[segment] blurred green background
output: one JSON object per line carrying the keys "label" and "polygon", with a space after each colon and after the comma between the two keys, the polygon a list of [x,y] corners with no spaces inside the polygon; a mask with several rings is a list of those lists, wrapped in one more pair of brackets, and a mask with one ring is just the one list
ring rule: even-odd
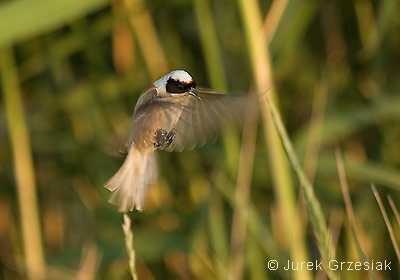
{"label": "blurred green background", "polygon": [[[191,1],[97,0],[17,0],[0,2],[0,182],[0,279],[130,279],[130,274],[122,227],[122,216],[113,205],[107,203],[109,192],[102,186],[121,165],[122,160],[111,156],[109,151],[127,134],[135,103],[141,91],[157,79],[173,69],[186,69],[196,80],[198,85],[236,94],[260,93],[260,118],[248,118],[242,134],[226,130],[215,144],[180,153],[158,152],[160,179],[149,191],[147,211],[131,213],[138,279],[326,279],[325,271],[285,271],[282,267],[287,260],[312,261],[320,259],[315,225],[311,223],[297,179],[289,166],[262,97],[265,92],[273,94],[304,171],[311,182],[325,219],[337,260],[342,261],[374,260],[391,262],[391,271],[341,271],[336,275],[346,279],[398,279],[400,272],[396,245],[400,240],[399,217],[395,206],[400,207],[400,2],[392,0],[319,1],[289,0],[260,1],[196,0]],[[336,146],[343,156],[353,211],[346,210],[337,169]],[[394,244],[390,237],[379,207],[369,183],[375,183],[393,228]],[[279,260],[281,267],[275,271],[268,270],[267,263],[270,259]]]}

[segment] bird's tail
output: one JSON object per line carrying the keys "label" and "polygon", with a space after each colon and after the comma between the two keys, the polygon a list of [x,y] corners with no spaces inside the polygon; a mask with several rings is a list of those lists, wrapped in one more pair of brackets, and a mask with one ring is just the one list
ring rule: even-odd
{"label": "bird's tail", "polygon": [[145,198],[147,192],[148,184],[153,183],[157,176],[157,170],[155,158],[155,154],[152,152],[140,152],[132,145],[122,166],[105,185],[105,188],[109,189],[112,193],[108,201],[118,206],[120,212],[132,211],[134,208],[140,211],[143,209]]}

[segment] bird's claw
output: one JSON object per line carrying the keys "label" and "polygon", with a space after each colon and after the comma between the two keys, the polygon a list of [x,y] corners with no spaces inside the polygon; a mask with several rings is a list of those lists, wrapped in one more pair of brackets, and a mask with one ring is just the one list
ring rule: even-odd
{"label": "bird's claw", "polygon": [[163,129],[160,129],[156,131],[154,139],[154,147],[159,148],[165,148],[170,146],[173,141],[175,137],[176,133],[173,129],[169,132]]}

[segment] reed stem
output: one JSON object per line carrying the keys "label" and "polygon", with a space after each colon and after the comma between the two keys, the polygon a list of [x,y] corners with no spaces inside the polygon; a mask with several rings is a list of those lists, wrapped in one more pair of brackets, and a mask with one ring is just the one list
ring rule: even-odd
{"label": "reed stem", "polygon": [[20,217],[22,228],[22,234],[26,271],[28,279],[40,279],[44,277],[45,273],[45,261],[41,236],[41,228],[39,218],[39,211],[32,155],[28,130],[24,116],[24,112],[16,67],[15,65],[13,52],[11,48],[4,48],[0,50],[0,63],[2,87],[9,134],[14,161],[13,161],[19,207]]}
{"label": "reed stem", "polygon": [[135,266],[135,258],[136,258],[134,249],[133,244],[133,232],[131,228],[131,221],[130,217],[126,214],[124,214],[124,221],[122,227],[125,237],[125,243],[128,255],[129,261],[130,274],[131,274],[133,280],[138,280],[138,279]]}

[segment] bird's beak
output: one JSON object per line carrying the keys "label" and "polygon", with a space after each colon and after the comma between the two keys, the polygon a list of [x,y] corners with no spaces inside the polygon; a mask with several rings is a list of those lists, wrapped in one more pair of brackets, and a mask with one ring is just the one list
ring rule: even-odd
{"label": "bird's beak", "polygon": [[190,93],[189,94],[199,99],[200,100],[201,100],[200,96],[194,91],[192,90],[188,92]]}

